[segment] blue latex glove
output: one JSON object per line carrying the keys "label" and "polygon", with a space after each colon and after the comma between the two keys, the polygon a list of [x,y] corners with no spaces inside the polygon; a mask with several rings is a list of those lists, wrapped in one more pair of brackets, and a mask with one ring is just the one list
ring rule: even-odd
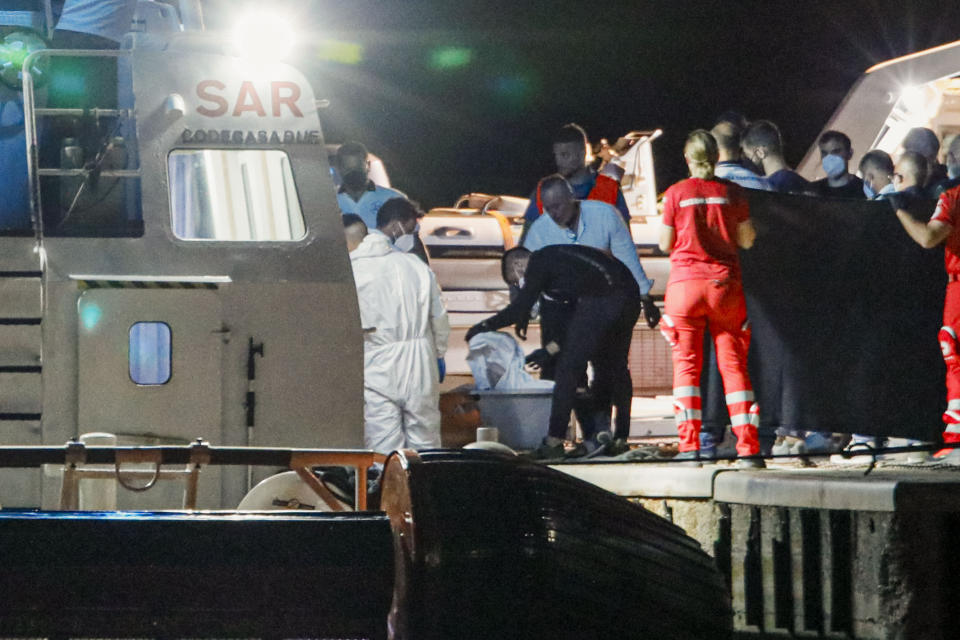
{"label": "blue latex glove", "polygon": [[445,378],[446,369],[445,360],[443,357],[437,359],[438,368],[439,374],[439,382],[443,382]]}

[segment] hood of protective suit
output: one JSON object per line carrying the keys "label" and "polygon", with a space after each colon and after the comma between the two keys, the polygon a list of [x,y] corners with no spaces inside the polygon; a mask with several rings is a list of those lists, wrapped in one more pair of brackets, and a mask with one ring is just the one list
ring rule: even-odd
{"label": "hood of protective suit", "polygon": [[360,245],[353,251],[349,255],[352,263],[367,258],[383,256],[395,252],[389,238],[383,233],[376,231],[370,231],[364,238]]}

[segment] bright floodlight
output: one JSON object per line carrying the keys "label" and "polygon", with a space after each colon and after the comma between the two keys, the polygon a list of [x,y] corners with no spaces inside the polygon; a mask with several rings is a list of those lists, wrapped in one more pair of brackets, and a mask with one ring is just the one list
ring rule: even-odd
{"label": "bright floodlight", "polygon": [[925,87],[921,85],[917,86],[912,86],[903,87],[900,95],[900,99],[904,107],[910,112],[915,114],[924,111],[927,105],[926,92]]}
{"label": "bright floodlight", "polygon": [[238,53],[244,57],[256,60],[275,61],[283,59],[289,55],[296,44],[296,33],[290,20],[284,16],[261,10],[252,10],[241,16],[233,31],[233,43]]}

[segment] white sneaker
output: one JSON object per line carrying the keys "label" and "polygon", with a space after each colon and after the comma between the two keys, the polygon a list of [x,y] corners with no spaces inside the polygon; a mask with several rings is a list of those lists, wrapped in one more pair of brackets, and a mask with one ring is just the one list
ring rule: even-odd
{"label": "white sneaker", "polygon": [[[876,438],[858,435],[855,434],[851,442],[843,448],[842,453],[838,453],[831,455],[829,462],[839,464],[869,464],[875,461],[875,455],[869,452],[876,449],[887,445],[882,443],[878,443]],[[880,460],[880,456],[876,456],[876,460]],[[854,453],[858,455],[849,455]]]}
{"label": "white sneaker", "polygon": [[937,462],[954,466],[960,466],[960,448],[954,448],[951,452],[941,457],[936,459]]}
{"label": "white sneaker", "polygon": [[[921,464],[927,462],[931,455],[929,451],[913,451],[888,454],[882,456],[883,460],[900,462],[908,464]],[[928,444],[918,440],[904,438],[892,437],[887,440],[886,447],[905,447]]]}
{"label": "white sneaker", "polygon": [[806,453],[806,445],[803,439],[795,436],[778,436],[772,446],[771,453],[776,456],[781,455],[794,455]]}

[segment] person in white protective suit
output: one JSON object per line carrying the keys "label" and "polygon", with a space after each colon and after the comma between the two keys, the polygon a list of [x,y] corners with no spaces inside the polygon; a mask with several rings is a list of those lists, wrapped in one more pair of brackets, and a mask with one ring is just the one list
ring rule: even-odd
{"label": "person in white protective suit", "polygon": [[[416,256],[395,250],[387,234],[379,233],[362,234],[359,229],[362,221],[343,216],[357,292],[364,337],[364,439],[366,448],[385,454],[401,448],[425,449],[440,447],[439,385],[450,330],[447,315],[440,298],[440,291],[433,272]],[[414,226],[417,211],[411,203],[381,209],[388,224],[395,220],[400,225]]]}

